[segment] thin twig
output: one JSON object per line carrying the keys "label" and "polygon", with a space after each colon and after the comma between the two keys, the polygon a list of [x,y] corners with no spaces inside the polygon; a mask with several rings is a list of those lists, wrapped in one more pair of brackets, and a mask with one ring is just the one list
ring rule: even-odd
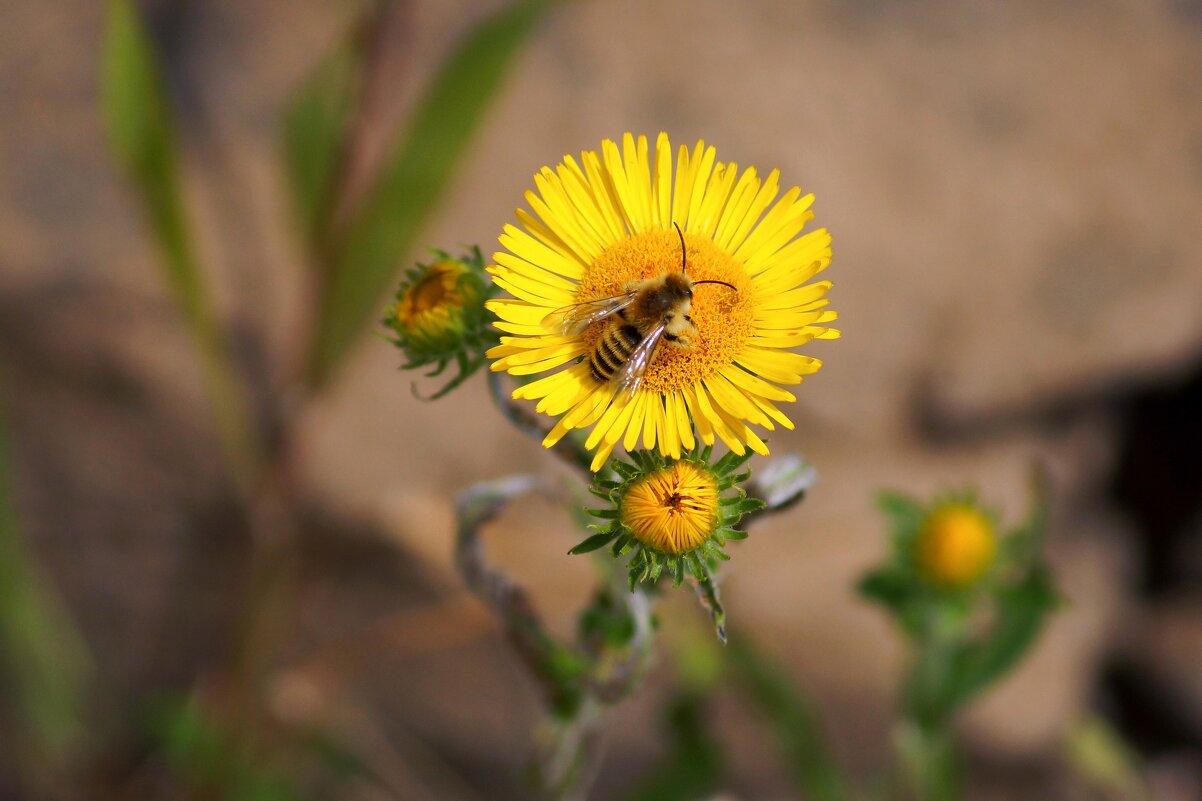
{"label": "thin twig", "polygon": [[727,637],[725,624],[726,620],[726,615],[724,607],[720,599],[720,594],[716,583],[711,575],[703,580],[692,580],[697,597],[703,608],[709,611],[718,638],[724,645],[727,641]]}
{"label": "thin twig", "polygon": [[529,475],[516,475],[490,482],[478,484],[460,493],[456,498],[457,529],[455,563],[470,591],[491,608],[503,625],[508,636],[519,656],[539,682],[552,706],[562,699],[564,688],[555,670],[554,655],[555,643],[547,633],[525,589],[500,572],[487,565],[479,533],[480,527],[493,519],[512,498],[529,492],[539,486],[539,480]]}

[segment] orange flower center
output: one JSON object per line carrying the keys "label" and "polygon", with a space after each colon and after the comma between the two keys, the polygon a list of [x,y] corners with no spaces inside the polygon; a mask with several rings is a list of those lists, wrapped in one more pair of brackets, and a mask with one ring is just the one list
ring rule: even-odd
{"label": "orange flower center", "polygon": [[465,300],[459,288],[459,280],[468,270],[453,260],[435,263],[411,286],[403,294],[396,306],[396,317],[406,328],[418,328],[431,322],[436,318],[445,317],[450,310],[464,305]]}
{"label": "orange flower center", "polygon": [[993,525],[981,511],[969,505],[950,505],[937,510],[930,514],[919,535],[917,556],[920,567],[929,580],[938,585],[953,588],[965,587],[977,579],[992,562],[996,552],[997,542]]}
{"label": "orange flower center", "polygon": [[[686,233],[687,275],[694,280],[719,280],[736,286],[736,291],[716,283],[695,286],[690,313],[699,334],[691,347],[676,347],[661,343],[644,376],[643,388],[649,392],[668,393],[692,385],[731,363],[754,332],[755,291],[753,282],[742,265],[704,236]],[[621,294],[628,281],[655,277],[681,268],[681,243],[675,228],[638,234],[605,250],[587,270],[581,280],[578,300],[585,301]],[[592,352],[603,332],[605,326],[595,325],[582,335],[586,350]]]}
{"label": "orange flower center", "polygon": [[662,552],[675,555],[689,552],[701,545],[712,533],[718,516],[719,494],[714,476],[694,463],[681,461],[651,473],[628,488],[622,500],[620,512],[623,523],[640,542]]}

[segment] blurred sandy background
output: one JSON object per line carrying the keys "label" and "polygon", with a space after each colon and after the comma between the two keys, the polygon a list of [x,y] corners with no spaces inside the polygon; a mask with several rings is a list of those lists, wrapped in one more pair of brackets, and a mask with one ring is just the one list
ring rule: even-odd
{"label": "blurred sandy background", "polygon": [[[1066,729],[1092,711],[1104,712],[1142,752],[1164,799],[1202,798],[1202,236],[1202,4],[1188,0],[999,3],[578,0],[554,11],[523,52],[422,241],[447,250],[478,242],[488,254],[538,168],[629,130],[715,144],[721,159],[771,170],[817,195],[815,223],[834,232],[833,300],[845,338],[806,348],[827,362],[798,392],[797,430],[772,436],[773,451],[799,450],[818,466],[822,482],[802,506],[767,522],[739,546],[723,584],[734,629],[755,632],[815,697],[842,759],[861,773],[882,762],[902,649],[881,613],[854,598],[851,583],[882,554],[884,526],[871,501],[886,486],[924,494],[973,483],[1013,521],[1025,513],[1030,466],[1044,461],[1056,481],[1051,554],[1068,603],[1019,672],[971,710],[966,726],[978,798],[1072,798],[1057,758]],[[103,5],[92,0],[15,1],[0,8],[0,356],[13,448],[17,499],[28,541],[83,633],[103,684],[111,737],[80,786],[98,797],[156,797],[154,785],[137,785],[135,719],[150,690],[187,690],[227,649],[246,543],[235,526],[192,353],[156,269],[139,209],[106,153],[96,93]],[[326,399],[307,414],[300,467],[316,521],[306,535],[297,611],[275,635],[283,653],[272,698],[282,714],[325,718],[389,754],[403,798],[523,798],[519,767],[537,711],[534,692],[486,617],[462,595],[451,565],[451,496],[473,482],[516,471],[563,474],[552,458],[501,422],[479,377],[438,405],[417,401],[391,347],[365,335]],[[287,98],[361,7],[331,0],[198,0],[144,5],[166,65],[184,148],[188,208],[200,231],[200,249],[249,369],[268,381],[297,324],[302,265],[281,178],[278,118]],[[526,580],[556,628],[566,631],[591,579],[587,562],[563,556],[573,532],[537,502],[490,529],[488,547]],[[367,157],[381,148],[453,41],[498,2],[412,0],[393,21],[389,89]],[[660,669],[642,697],[614,711],[599,798],[657,753],[654,700],[673,680]],[[780,774],[738,709],[724,709],[740,799],[785,798]],[[362,660],[320,687],[296,676],[320,653],[358,635],[369,643]],[[704,623],[694,604],[678,598],[663,610],[665,629]],[[0,790],[15,769],[0,755]]]}

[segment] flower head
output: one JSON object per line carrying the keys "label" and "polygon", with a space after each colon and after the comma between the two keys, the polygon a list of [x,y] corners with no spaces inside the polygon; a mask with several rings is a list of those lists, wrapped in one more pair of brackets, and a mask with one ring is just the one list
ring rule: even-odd
{"label": "flower head", "polygon": [[1047,483],[1042,473],[1035,473],[1031,508],[1024,522],[1002,530],[999,516],[981,504],[970,488],[925,502],[899,493],[883,493],[878,501],[889,522],[891,546],[883,560],[860,579],[859,592],[883,606],[916,651],[904,693],[906,713],[920,727],[946,726],[959,707],[1004,675],[1031,648],[1047,616],[1060,601],[1042,549],[1047,519]]}
{"label": "flower head", "polygon": [[394,304],[388,311],[384,321],[394,335],[393,342],[406,356],[405,370],[435,364],[433,375],[440,373],[454,360],[461,369],[455,379],[434,396],[439,396],[456,386],[481,364],[483,349],[496,342],[483,301],[494,292],[483,273],[483,258],[476,248],[473,253],[460,259],[435,250],[436,260],[429,264],[421,264],[409,271],[397,291]]}
{"label": "flower head", "polygon": [[[607,507],[588,511],[596,517],[610,521],[606,527],[570,551],[578,554],[609,546],[615,557],[633,551],[628,567],[631,586],[642,580],[654,582],[666,571],[679,585],[688,574],[700,579],[710,576],[716,561],[730,558],[722,549],[727,540],[746,538],[746,533],[734,528],[745,513],[764,506],[758,499],[748,498],[739,485],[750,473],[737,471],[750,456],[731,453],[710,464],[711,447],[695,448],[676,460],[650,451],[631,452],[632,463],[614,460],[617,479],[596,478],[591,492],[609,502]],[[734,487],[735,493],[723,494]]]}
{"label": "flower head", "polygon": [[978,579],[992,563],[997,550],[997,535],[994,523],[977,505],[964,502],[950,502],[935,506],[927,515],[921,526],[915,543],[917,564],[924,578],[934,585],[947,588],[964,588]]}
{"label": "flower head", "polygon": [[[781,196],[777,170],[762,179],[755,170],[717,161],[713,146],[680,147],[675,162],[667,135],[661,133],[651,154],[646,137],[623,136],[622,148],[607,139],[601,149],[541,170],[526,198],[534,213],[517,210],[523,228],[507,224],[499,240],[503,248],[488,269],[497,285],[514,296],[487,303],[500,319],[501,344],[488,352],[492,369],[522,376],[550,373],[515,390],[513,397],[538,400],[537,411],[560,418],[543,442],[548,448],[572,430],[592,428],[585,447],[597,450],[591,468],[598,470],[620,442],[630,452],[638,445],[677,459],[696,446],[696,436],[708,446],[720,439],[737,454],[769,451],[749,425],[794,427],[777,404],[796,400],[782,385],[795,384],[821,367],[821,361],[789,350],[817,338],[836,338],[839,332],[826,326],[837,314],[826,309],[829,281],[807,283],[830,263],[830,236],[823,228],[800,236],[814,198],[793,187]],[[658,321],[611,314],[576,331],[555,325],[561,311],[573,305],[629,296],[649,281],[683,269],[696,291],[667,310],[688,319],[697,331],[672,343],[670,336],[658,341],[634,391],[627,391],[616,381],[597,378],[596,358],[608,363],[601,373],[617,371],[626,360],[605,348],[614,326],[625,325],[636,333],[626,338],[630,347],[650,338]]]}

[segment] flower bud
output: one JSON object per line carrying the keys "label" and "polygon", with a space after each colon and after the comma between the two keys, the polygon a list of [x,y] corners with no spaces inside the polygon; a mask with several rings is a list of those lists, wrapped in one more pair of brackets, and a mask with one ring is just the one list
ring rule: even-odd
{"label": "flower bud", "polygon": [[495,343],[497,338],[490,325],[490,315],[484,308],[484,302],[494,291],[485,277],[481,252],[476,247],[470,255],[456,259],[441,251],[434,251],[438,260],[409,271],[397,291],[394,305],[389,309],[384,321],[394,335],[392,341],[406,356],[405,370],[434,364],[432,375],[440,373],[453,360],[460,366],[459,374],[433,397],[437,397],[456,386],[483,363],[483,350]]}
{"label": "flower bud", "polygon": [[951,589],[967,587],[977,580],[992,564],[997,550],[997,536],[994,524],[980,508],[968,503],[950,503],[935,507],[922,523],[916,543],[916,560],[923,577],[932,584]]}

